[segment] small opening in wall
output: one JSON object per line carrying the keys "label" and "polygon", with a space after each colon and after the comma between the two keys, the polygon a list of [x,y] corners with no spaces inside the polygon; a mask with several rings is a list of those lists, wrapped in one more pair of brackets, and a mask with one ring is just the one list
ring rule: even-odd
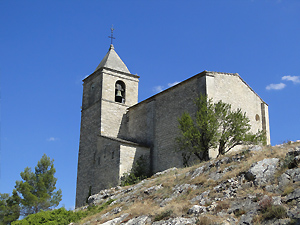
{"label": "small opening in wall", "polygon": [[95,164],[96,158],[96,152],[94,152],[93,160],[93,164]]}
{"label": "small opening in wall", "polygon": [[112,153],[112,159],[114,159],[114,150]]}
{"label": "small opening in wall", "polygon": [[260,119],[259,115],[257,114],[256,113],[255,120],[257,121],[261,120]]}

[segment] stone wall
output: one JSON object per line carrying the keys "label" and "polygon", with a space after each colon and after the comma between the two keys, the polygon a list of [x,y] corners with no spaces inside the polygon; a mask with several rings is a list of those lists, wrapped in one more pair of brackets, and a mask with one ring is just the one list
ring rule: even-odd
{"label": "stone wall", "polygon": [[[138,99],[138,76],[130,74],[115,71],[107,69],[103,69],[103,80],[102,97],[101,112],[102,110],[101,119],[101,134],[106,136],[117,137],[118,135],[123,116],[126,112],[127,108],[137,103]],[[121,103],[115,102],[115,84],[117,81],[121,81],[125,83],[125,104]]]}
{"label": "stone wall", "polygon": [[[137,103],[138,99],[138,76],[123,72],[107,68],[101,68],[83,80],[83,92],[81,120],[80,141],[79,147],[76,198],[76,207],[84,205],[90,190],[94,193],[110,186],[118,185],[119,181],[120,149],[118,142],[104,139],[97,136],[101,134],[113,137],[118,136],[122,120],[128,107]],[[119,80],[125,83],[125,104],[121,103],[115,102],[115,84]],[[109,150],[111,154],[115,154],[112,160],[101,162],[105,157]]]}
{"label": "stone wall", "polygon": [[[186,80],[137,104],[138,90],[138,76],[117,71],[106,68],[102,68],[84,80],[83,101],[78,168],[76,202],[76,207],[84,204],[90,189],[93,195],[103,189],[118,185],[123,174],[130,171],[135,161],[142,155],[149,159],[151,172],[155,173],[173,167],[183,167],[181,154],[174,139],[180,135],[178,120],[185,111],[194,116],[197,109],[193,101],[201,94],[206,94],[215,101],[221,100],[232,105],[233,109],[241,108],[249,117],[253,133],[263,129],[267,131],[268,143],[270,143],[268,105],[236,74],[218,73],[205,71]],[[124,104],[114,101],[115,93],[115,84],[119,79],[126,84],[126,99]],[[212,150],[209,155],[215,157],[217,152]]]}
{"label": "stone wall", "polygon": [[149,173],[150,167],[150,149],[146,147],[136,145],[136,144],[125,143],[123,142],[120,146],[120,157],[119,174],[119,178],[121,178],[124,174],[125,173],[129,173],[137,161],[142,157],[143,162],[145,167],[145,171]]}
{"label": "stone wall", "polygon": [[149,156],[150,152],[150,149],[146,147],[140,146],[135,143],[130,142],[115,138],[103,136],[99,135],[97,142],[97,150],[93,157],[93,159],[90,163],[93,168],[93,181],[87,186],[92,186],[92,192],[93,194],[97,193],[101,190],[107,188],[113,187],[119,185],[121,176],[125,173],[130,172],[133,164],[137,161],[140,156],[144,156],[146,161],[150,162]]}
{"label": "stone wall", "polygon": [[99,100],[101,91],[102,83],[101,73],[95,73],[90,76],[84,80],[83,89],[82,109],[81,116],[80,141],[79,147],[78,162],[77,176],[76,199],[76,206],[80,206],[84,204],[89,192],[89,184],[92,183],[93,177],[93,173],[91,163],[93,160],[93,156],[97,149],[97,135],[100,131],[101,121],[101,101]]}
{"label": "stone wall", "polygon": [[[180,153],[176,152],[177,146],[175,139],[179,134],[178,123],[178,119],[186,110],[191,116],[195,115],[196,109],[193,101],[201,94],[206,94],[216,102],[220,100],[227,103],[231,104],[233,109],[241,108],[244,113],[249,117],[253,133],[265,128],[267,133],[268,143],[270,143],[269,125],[268,116],[268,105],[236,74],[232,74],[209,72],[205,71],[197,75],[142,102],[130,107],[126,116],[126,123],[124,123],[121,130],[122,138],[142,144],[150,145],[151,153],[152,172],[162,171],[171,167],[182,167],[182,157]],[[210,157],[217,157],[217,150],[210,150]]]}
{"label": "stone wall", "polygon": [[192,114],[196,109],[194,103],[194,99],[201,93],[205,93],[205,78],[201,76],[195,76],[175,86],[152,97],[134,106],[129,108],[127,115],[128,121],[124,128],[126,135],[127,133],[126,139],[140,143],[149,145],[151,149],[151,154],[152,172],[161,171],[175,166],[180,167],[183,165],[182,160],[181,153],[175,150],[178,150],[174,139],[179,136],[178,123],[178,118],[186,111]]}
{"label": "stone wall", "polygon": [[[213,72],[208,72],[207,81],[207,93],[208,97],[214,99],[212,100],[216,102],[220,100],[227,103],[231,104],[233,110],[234,109],[241,108],[242,111],[247,113],[246,114],[250,121],[251,127],[251,131],[255,133],[260,130],[266,129],[267,137],[267,144],[270,144],[270,136],[269,123],[268,106],[248,85],[242,80],[238,74],[221,73]],[[264,110],[261,109],[263,105]]]}

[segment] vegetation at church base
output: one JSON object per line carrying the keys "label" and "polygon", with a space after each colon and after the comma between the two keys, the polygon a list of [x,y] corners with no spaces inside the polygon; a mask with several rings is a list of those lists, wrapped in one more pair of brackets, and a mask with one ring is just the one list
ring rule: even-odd
{"label": "vegetation at church base", "polygon": [[131,173],[124,173],[122,177],[121,178],[121,186],[126,186],[134,184],[139,182],[144,179],[148,178],[151,174],[149,174],[148,170],[148,166],[146,162],[146,160],[142,155],[134,164],[130,172]]}
{"label": "vegetation at church base", "polygon": [[63,207],[58,209],[47,211],[41,211],[38,213],[30,215],[23,219],[18,221],[13,222],[12,225],[19,225],[40,224],[50,224],[57,225],[55,224],[63,225],[67,225],[72,222],[76,222],[88,216],[90,216],[100,212],[115,200],[109,200],[109,201],[99,206],[90,206],[84,211],[79,211],[75,212],[70,210],[67,210]]}
{"label": "vegetation at church base", "polygon": [[20,215],[21,216],[25,216],[47,210],[53,209],[57,207],[62,197],[61,190],[55,191],[56,187],[55,187],[57,179],[54,176],[56,171],[52,160],[44,154],[40,160],[35,168],[35,172],[32,172],[30,167],[26,167],[24,171],[20,173],[22,180],[20,181],[16,181],[15,189],[14,189],[11,197],[7,194],[0,194],[0,224],[9,224],[13,221],[18,219]]}
{"label": "vegetation at church base", "polygon": [[176,140],[179,145],[179,149],[184,152],[183,157],[186,164],[191,154],[194,154],[200,161],[205,160],[205,161],[209,160],[209,149],[218,148],[218,156],[223,155],[237,145],[247,145],[252,144],[265,143],[265,132],[260,131],[255,134],[250,132],[251,127],[249,118],[239,108],[235,111],[231,109],[231,105],[220,101],[216,103],[213,103],[212,99],[208,99],[207,96],[202,95],[194,101],[197,107],[197,111],[194,119],[186,112],[178,119],[179,123],[179,128],[181,132],[181,136],[176,138]]}
{"label": "vegetation at church base", "polygon": [[66,225],[70,223],[71,222],[75,222],[88,215],[86,213],[81,211],[79,212],[68,211],[64,208],[60,208],[55,210],[47,211],[42,211],[38,213],[34,214],[32,214],[21,220],[13,222],[12,225],[18,225],[39,224],[57,224]]}

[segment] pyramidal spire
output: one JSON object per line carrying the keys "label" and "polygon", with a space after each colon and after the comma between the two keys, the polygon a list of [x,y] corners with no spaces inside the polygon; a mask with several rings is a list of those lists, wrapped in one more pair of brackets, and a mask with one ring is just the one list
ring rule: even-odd
{"label": "pyramidal spire", "polygon": [[103,67],[109,68],[120,71],[128,73],[130,73],[127,67],[115,51],[112,43],[113,39],[116,39],[113,36],[113,32],[114,30],[112,25],[111,32],[111,36],[108,37],[111,38],[111,44],[109,50],[105,56],[97,67],[95,71]]}
{"label": "pyramidal spire", "polygon": [[110,68],[116,70],[128,73],[130,73],[130,72],[127,67],[116,52],[115,53],[114,47],[111,43],[109,50],[100,63],[97,67],[95,71],[96,71],[101,68],[104,67]]}

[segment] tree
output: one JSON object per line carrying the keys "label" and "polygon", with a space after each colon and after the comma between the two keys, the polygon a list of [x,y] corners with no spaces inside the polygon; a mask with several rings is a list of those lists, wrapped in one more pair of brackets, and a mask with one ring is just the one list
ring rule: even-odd
{"label": "tree", "polygon": [[238,145],[245,145],[256,144],[260,143],[265,144],[266,142],[266,135],[264,131],[259,131],[254,134],[250,132],[251,128],[250,121],[246,114],[241,111],[241,109],[237,109],[236,111],[231,111],[231,105],[220,101],[218,103],[214,104],[216,108],[216,111],[219,111],[219,114],[215,114],[218,116],[219,125],[218,144],[219,144],[218,151],[218,156],[223,155],[228,152],[234,147]]}
{"label": "tree", "polygon": [[5,225],[9,224],[13,221],[17,220],[19,218],[20,214],[20,208],[19,203],[20,205],[20,199],[16,191],[17,190],[13,190],[12,196],[8,196],[10,195],[5,193],[4,194],[0,194],[0,225]]}
{"label": "tree", "polygon": [[176,138],[177,143],[179,144],[179,148],[183,153],[184,160],[186,164],[191,154],[194,154],[200,161],[205,160],[209,160],[209,149],[218,148],[219,153],[218,156],[224,154],[237,145],[248,144],[255,144],[265,142],[265,133],[260,131],[255,134],[250,133],[251,126],[249,118],[239,109],[233,111],[230,104],[220,101],[216,103],[213,103],[212,99],[208,99],[207,96],[202,95],[194,101],[197,107],[197,111],[193,119],[186,111],[178,120],[179,122],[179,128],[181,132],[181,136]]}
{"label": "tree", "polygon": [[54,175],[56,171],[54,167],[53,162],[45,153],[40,160],[35,168],[35,172],[31,172],[31,168],[27,167],[20,175],[23,180],[21,181],[16,181],[16,190],[20,197],[21,209],[21,214],[25,216],[31,214],[36,213],[42,210],[47,210],[57,207],[62,197],[60,189],[55,192],[56,187],[55,187],[57,179]]}

